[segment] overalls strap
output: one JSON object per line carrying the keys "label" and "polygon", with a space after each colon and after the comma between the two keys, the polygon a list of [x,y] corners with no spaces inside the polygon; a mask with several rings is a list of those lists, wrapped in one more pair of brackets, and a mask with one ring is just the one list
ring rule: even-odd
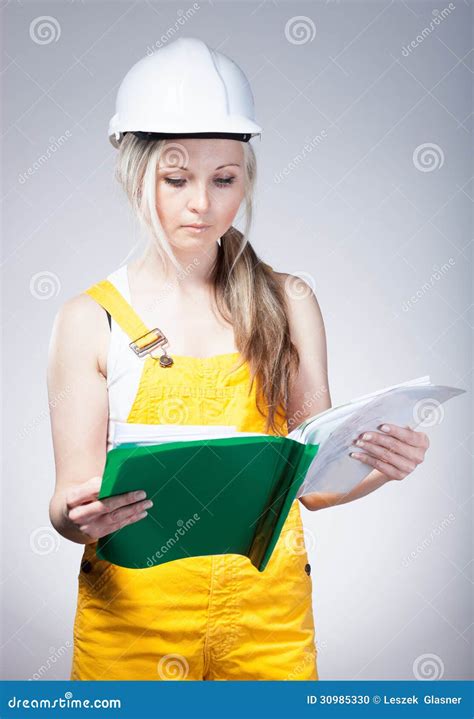
{"label": "overalls strap", "polygon": [[102,280],[84,291],[100,304],[114,319],[121,328],[129,337],[133,341],[151,332],[135,311],[118,290],[109,280]]}

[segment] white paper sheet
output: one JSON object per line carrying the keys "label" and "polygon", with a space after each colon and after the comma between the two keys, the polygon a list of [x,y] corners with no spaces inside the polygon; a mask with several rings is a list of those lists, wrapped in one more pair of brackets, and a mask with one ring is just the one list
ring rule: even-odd
{"label": "white paper sheet", "polygon": [[379,393],[346,416],[338,417],[336,421],[306,431],[306,443],[320,443],[318,453],[311,464],[304,482],[298,492],[297,497],[314,492],[321,493],[349,493],[373,468],[350,457],[350,452],[362,452],[362,450],[351,443],[364,431],[378,431],[379,426],[384,423],[408,426],[413,430],[425,420],[424,413],[429,407],[434,407],[436,412],[437,403],[442,404],[454,396],[464,393],[463,389],[439,385],[411,386],[407,384],[395,388],[383,394]]}

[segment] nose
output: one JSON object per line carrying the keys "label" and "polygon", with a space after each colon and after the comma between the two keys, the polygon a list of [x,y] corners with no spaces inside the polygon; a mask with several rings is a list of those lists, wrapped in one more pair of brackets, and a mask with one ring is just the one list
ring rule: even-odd
{"label": "nose", "polygon": [[200,183],[195,186],[191,191],[190,196],[188,203],[188,210],[193,211],[203,214],[208,210],[209,206],[209,193],[206,187],[205,183]]}

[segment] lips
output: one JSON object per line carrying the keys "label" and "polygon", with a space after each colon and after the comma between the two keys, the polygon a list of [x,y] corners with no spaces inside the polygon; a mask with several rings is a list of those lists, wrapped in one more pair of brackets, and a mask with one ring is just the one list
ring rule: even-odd
{"label": "lips", "polygon": [[210,227],[210,225],[202,224],[190,224],[188,225],[184,225],[184,227],[192,227],[198,229],[202,229]]}

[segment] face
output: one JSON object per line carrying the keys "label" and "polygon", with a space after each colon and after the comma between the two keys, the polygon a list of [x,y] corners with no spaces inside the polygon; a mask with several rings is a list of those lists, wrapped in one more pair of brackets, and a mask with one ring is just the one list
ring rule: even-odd
{"label": "face", "polygon": [[[166,141],[159,164],[157,179],[157,211],[160,221],[171,244],[183,248],[213,246],[232,224],[244,196],[244,158],[242,146],[239,141],[224,139],[179,138]],[[194,224],[206,225],[201,229],[194,229],[187,226]]]}

